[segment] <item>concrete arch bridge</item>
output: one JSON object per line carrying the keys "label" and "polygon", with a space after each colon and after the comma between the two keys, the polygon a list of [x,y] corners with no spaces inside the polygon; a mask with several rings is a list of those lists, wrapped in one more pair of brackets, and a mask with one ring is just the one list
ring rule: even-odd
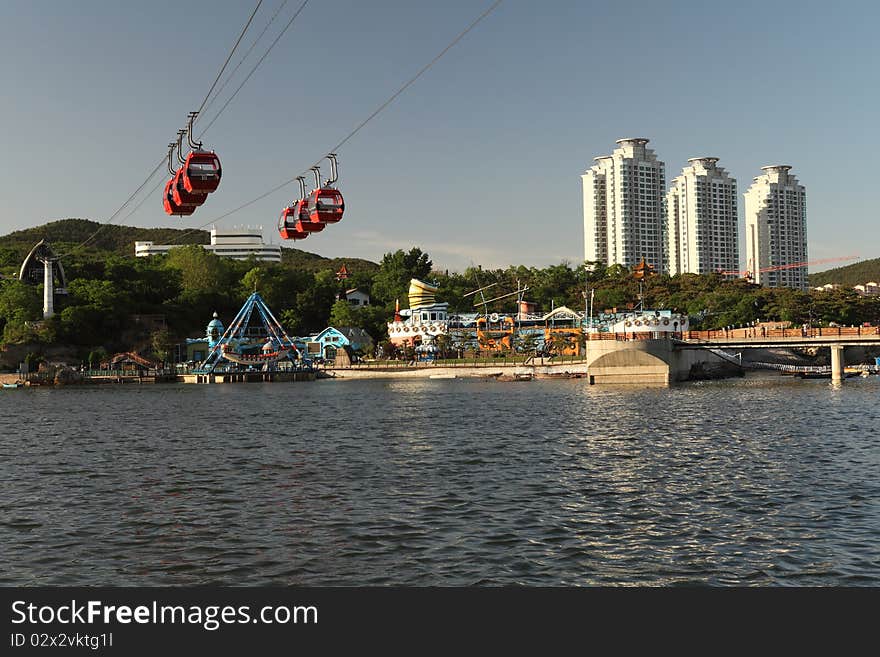
{"label": "concrete arch bridge", "polygon": [[841,327],[817,329],[781,329],[769,331],[752,328],[676,333],[590,333],[586,342],[587,368],[591,383],[625,384],[629,383],[668,384],[687,379],[693,366],[699,363],[718,363],[731,361],[725,351],[764,348],[805,348],[810,347],[829,348],[831,353],[831,375],[833,380],[841,381],[845,377],[845,347],[880,347],[880,327]]}

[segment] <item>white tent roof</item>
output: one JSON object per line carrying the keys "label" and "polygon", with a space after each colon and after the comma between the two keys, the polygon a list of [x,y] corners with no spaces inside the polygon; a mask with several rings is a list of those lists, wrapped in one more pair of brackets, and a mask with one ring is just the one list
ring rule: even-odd
{"label": "white tent roof", "polygon": [[571,319],[578,320],[582,319],[582,315],[565,306],[561,306],[556,308],[542,317],[542,320],[546,321],[550,319]]}

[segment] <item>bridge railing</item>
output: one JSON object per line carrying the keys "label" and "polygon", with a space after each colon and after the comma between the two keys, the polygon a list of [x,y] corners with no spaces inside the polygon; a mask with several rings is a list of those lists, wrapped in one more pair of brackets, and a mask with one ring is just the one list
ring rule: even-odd
{"label": "bridge railing", "polygon": [[805,338],[880,336],[880,326],[852,326],[848,327],[785,328],[771,329],[764,327],[751,327],[724,329],[717,329],[705,331],[686,331],[681,334],[681,338],[687,340],[719,340],[742,339],[785,338]]}
{"label": "bridge railing", "polygon": [[589,333],[585,334],[588,341],[626,341],[663,339],[675,337],[680,337],[681,333],[677,333],[654,331],[646,331],[642,332],[633,332],[615,333],[605,332]]}
{"label": "bridge railing", "polygon": [[585,336],[588,341],[628,341],[639,340],[672,339],[692,341],[737,340],[780,338],[860,337],[880,336],[880,326],[852,326],[842,327],[790,328],[769,329],[765,327],[744,327],[738,328],[675,332],[652,331],[613,333],[607,332],[587,333]]}

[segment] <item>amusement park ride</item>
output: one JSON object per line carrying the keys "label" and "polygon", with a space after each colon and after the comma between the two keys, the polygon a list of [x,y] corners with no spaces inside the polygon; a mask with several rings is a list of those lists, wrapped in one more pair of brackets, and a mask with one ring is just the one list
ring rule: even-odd
{"label": "amusement park ride", "polygon": [[208,355],[195,372],[201,373],[255,371],[270,372],[303,369],[306,365],[302,359],[299,351],[259,294],[253,292],[225,331],[216,314],[208,326]]}
{"label": "amusement park ride", "polygon": [[476,334],[478,344],[489,350],[504,349],[512,349],[515,331],[515,321],[514,317],[496,313],[489,313],[488,304],[515,296],[517,297],[517,306],[521,307],[525,293],[529,290],[528,286],[522,287],[517,280],[517,290],[513,292],[502,294],[489,299],[485,298],[485,290],[495,287],[496,283],[483,286],[463,295],[463,298],[479,294],[481,300],[474,303],[474,308],[483,306],[483,314],[475,319]]}
{"label": "amusement park ride", "polygon": [[[215,314],[208,327],[208,355],[195,371],[201,373],[256,371],[270,372],[306,369],[310,366],[256,290],[246,301],[226,330]],[[163,203],[167,215],[190,216],[219,185],[222,174],[220,161],[215,152],[202,150],[202,144],[193,140],[193,122],[199,112],[190,112],[186,129],[178,131],[177,140],[169,144],[167,165],[171,177],[165,185]],[[319,166],[311,167],[315,177],[315,189],[307,195],[303,176],[296,177],[300,187],[300,197],[282,211],[278,224],[279,235],[284,239],[303,239],[313,232],[322,231],[326,225],[339,222],[344,214],[344,201],[341,192],[332,186],[338,179],[336,153],[329,153],[331,176],[322,183]],[[187,156],[182,155],[184,136],[191,150]],[[179,167],[176,171],[173,165],[175,152]]]}

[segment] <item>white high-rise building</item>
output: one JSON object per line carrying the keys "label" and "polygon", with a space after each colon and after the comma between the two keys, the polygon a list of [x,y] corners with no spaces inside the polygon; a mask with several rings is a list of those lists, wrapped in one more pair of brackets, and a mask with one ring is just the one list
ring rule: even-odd
{"label": "white high-rise building", "polygon": [[620,264],[631,268],[643,258],[659,273],[666,271],[664,256],[665,226],[664,198],[665,188],[665,166],[646,145],[649,140],[645,138],[617,139],[618,146],[611,155],[594,158],[596,163],[582,175],[584,203],[585,260],[602,262],[607,265]]}
{"label": "white high-rise building", "polygon": [[670,274],[691,273],[702,274],[717,271],[734,271],[739,270],[737,198],[736,181],[722,168],[716,165],[718,157],[700,157],[688,159],[689,164],[672,182],[672,186],[666,197],[667,217],[668,270]]}
{"label": "white high-rise building", "polygon": [[605,264],[608,260],[607,235],[607,208],[606,204],[607,186],[607,175],[611,164],[609,155],[595,158],[596,163],[582,175],[584,212],[585,261],[597,261]]}
{"label": "white high-rise building", "polygon": [[[767,287],[790,287],[803,290],[808,289],[807,266],[793,267],[785,266],[807,262],[806,198],[805,189],[789,171],[792,166],[786,165],[762,166],[764,174],[755,178],[753,183],[745,195],[746,267],[752,274],[754,282]],[[777,268],[770,271],[760,271],[768,268]]]}

